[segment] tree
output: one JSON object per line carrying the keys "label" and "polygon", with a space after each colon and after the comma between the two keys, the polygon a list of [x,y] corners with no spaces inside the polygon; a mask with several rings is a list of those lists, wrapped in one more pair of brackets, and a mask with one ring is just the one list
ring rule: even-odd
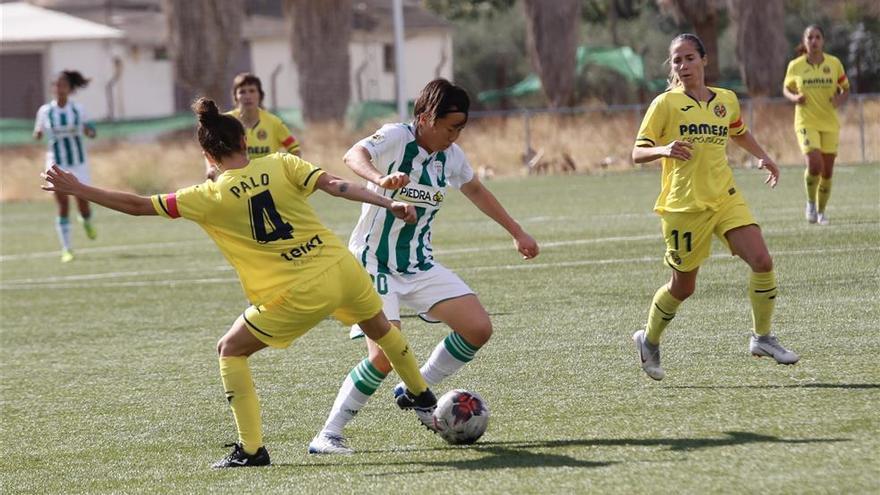
{"label": "tree", "polygon": [[677,25],[690,24],[698,37],[702,40],[707,52],[708,61],[705,73],[706,84],[713,84],[717,82],[720,74],[718,48],[719,10],[721,6],[718,0],[658,0],[657,2],[662,11],[673,18]]}
{"label": "tree", "polygon": [[544,92],[552,109],[572,104],[575,76],[576,54],[581,16],[581,0],[557,0],[553,2],[546,2],[539,0],[524,0],[527,32],[527,41],[531,61],[541,80]]}
{"label": "tree", "polygon": [[351,95],[349,43],[351,38],[353,15],[352,0],[286,0],[284,9],[290,30],[290,41],[293,58],[297,66],[304,118],[309,121],[343,120]]}
{"label": "tree", "polygon": [[169,36],[169,51],[172,57],[176,80],[187,89],[214,99],[222,108],[229,100],[226,89],[229,83],[229,73],[234,56],[241,47],[241,27],[244,15],[243,0],[162,0]]}
{"label": "tree", "polygon": [[741,76],[751,96],[772,96],[781,94],[781,81],[785,72],[789,50],[784,36],[784,12],[782,0],[768,0],[760,2],[749,0],[728,0],[729,10],[736,27],[736,54],[740,69]]}

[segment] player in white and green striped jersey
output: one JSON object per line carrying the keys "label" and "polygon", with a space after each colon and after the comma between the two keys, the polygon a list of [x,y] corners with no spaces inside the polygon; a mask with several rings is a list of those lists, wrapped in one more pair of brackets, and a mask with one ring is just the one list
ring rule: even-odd
{"label": "player in white and green striped jersey", "polygon": [[[53,163],[72,173],[83,183],[89,184],[89,174],[84,136],[93,138],[96,133],[81,105],[70,100],[69,96],[79,88],[87,86],[89,81],[77,71],[64,70],[53,81],[54,100],[40,107],[36,116],[34,131],[34,138],[38,140],[46,135],[48,143],[45,165],[47,170],[52,167]],[[55,192],[54,196],[58,206],[58,214],[56,226],[62,247],[62,263],[73,260],[69,226],[69,196]],[[96,239],[97,233],[91,219],[91,209],[87,201],[76,198],[77,204],[86,234],[91,239]]]}
{"label": "player in white and green striped jersey", "polygon": [[[356,173],[368,181],[368,188],[386,196],[415,205],[418,218],[417,224],[406,224],[376,208],[364,206],[358,223],[350,239],[349,248],[368,271],[383,302],[383,312],[400,328],[400,304],[413,310],[428,322],[444,322],[452,331],[434,349],[420,371],[431,387],[460,370],[490,338],[493,330],[488,314],[473,291],[456,275],[433,259],[431,240],[432,226],[443,204],[449,187],[457,188],[479,209],[509,232],[519,253],[527,260],[538,255],[538,245],[505,210],[495,197],[474,174],[463,151],[455,142],[468,120],[469,98],[464,90],[443,79],[435,79],[424,88],[415,102],[413,123],[385,125],[374,134],[355,144],[345,155],[345,163]],[[343,429],[372,396],[391,369],[390,363],[375,343],[367,339],[369,356],[351,370],[342,385],[324,427],[310,443],[309,452],[317,454],[346,454],[354,451],[346,445]],[[432,410],[415,410],[422,423],[433,430]],[[352,328],[352,338],[363,336],[356,326]]]}

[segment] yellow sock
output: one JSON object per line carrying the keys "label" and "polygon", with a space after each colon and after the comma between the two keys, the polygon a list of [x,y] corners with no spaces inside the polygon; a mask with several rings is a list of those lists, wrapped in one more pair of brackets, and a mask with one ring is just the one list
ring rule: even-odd
{"label": "yellow sock", "polygon": [[671,295],[666,284],[656,291],[649,311],[648,320],[646,327],[646,338],[651,344],[658,345],[660,341],[660,337],[665,328],[674,317],[677,309],[682,302]]}
{"label": "yellow sock", "polygon": [[832,178],[820,178],[818,183],[817,204],[817,211],[820,213],[824,213],[827,204],[831,194],[832,184]]}
{"label": "yellow sock", "polygon": [[376,341],[385,354],[388,358],[396,372],[401,378],[409,391],[417,395],[428,389],[427,383],[425,381],[420,372],[418,364],[413,353],[409,347],[407,340],[396,326],[392,325],[388,333],[384,336]]}
{"label": "yellow sock", "polygon": [[220,357],[219,361],[221,376],[226,396],[233,413],[239,435],[239,440],[244,451],[249,454],[254,454],[263,444],[261,427],[260,406],[246,357],[242,356],[235,357]]}
{"label": "yellow sock", "polygon": [[762,336],[770,334],[771,320],[774,309],[777,292],[777,287],[774,271],[762,273],[751,272],[749,284],[749,295],[751,303],[754,329],[755,333]]}
{"label": "yellow sock", "polygon": [[817,197],[817,189],[819,184],[820,176],[818,175],[811,175],[807,168],[804,173],[805,188],[807,197],[807,201],[812,203],[816,203]]}

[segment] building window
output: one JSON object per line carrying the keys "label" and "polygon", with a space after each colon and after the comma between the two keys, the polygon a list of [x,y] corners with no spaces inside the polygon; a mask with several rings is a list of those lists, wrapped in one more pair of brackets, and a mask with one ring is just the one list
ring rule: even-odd
{"label": "building window", "polygon": [[384,44],[383,49],[383,61],[384,71],[390,73],[395,72],[395,52],[393,44]]}

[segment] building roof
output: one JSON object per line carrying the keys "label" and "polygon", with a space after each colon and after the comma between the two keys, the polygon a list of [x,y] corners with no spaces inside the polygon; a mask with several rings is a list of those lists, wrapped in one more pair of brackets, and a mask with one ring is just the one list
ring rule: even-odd
{"label": "building roof", "polygon": [[20,42],[34,42],[113,39],[124,38],[124,33],[117,29],[101,24],[63,13],[42,8],[22,2],[0,3],[0,39],[3,43]]}

